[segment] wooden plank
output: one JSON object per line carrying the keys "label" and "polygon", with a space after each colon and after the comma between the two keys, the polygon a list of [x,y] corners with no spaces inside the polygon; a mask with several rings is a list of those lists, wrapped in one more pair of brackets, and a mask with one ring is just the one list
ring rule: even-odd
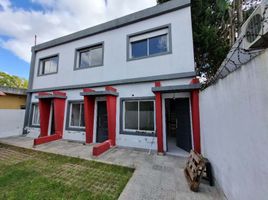
{"label": "wooden plank", "polygon": [[185,176],[191,191],[197,192],[198,191],[198,187],[200,185],[196,182],[191,180],[187,170],[185,168],[184,172]]}
{"label": "wooden plank", "polygon": [[202,157],[198,156],[197,154],[193,153],[192,156],[194,160],[198,163],[202,160]]}
{"label": "wooden plank", "polygon": [[186,168],[186,169],[192,181],[193,180],[194,180],[196,176],[196,175],[189,167],[188,165]]}
{"label": "wooden plank", "polygon": [[184,170],[185,176],[191,190],[197,192],[203,173],[205,169],[205,163],[203,157],[194,151],[192,150],[186,164],[186,166]]}
{"label": "wooden plank", "polygon": [[198,168],[197,167],[197,166],[193,160],[189,160],[188,166],[192,169]]}

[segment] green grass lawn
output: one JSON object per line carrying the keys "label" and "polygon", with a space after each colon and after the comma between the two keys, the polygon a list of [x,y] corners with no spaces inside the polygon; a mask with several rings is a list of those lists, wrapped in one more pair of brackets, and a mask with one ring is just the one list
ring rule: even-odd
{"label": "green grass lawn", "polygon": [[39,199],[94,199],[117,199],[133,173],[134,169],[118,166],[105,164],[93,161],[89,161],[85,160],[41,152],[31,150],[2,144],[0,144],[0,199],[38,200]]}

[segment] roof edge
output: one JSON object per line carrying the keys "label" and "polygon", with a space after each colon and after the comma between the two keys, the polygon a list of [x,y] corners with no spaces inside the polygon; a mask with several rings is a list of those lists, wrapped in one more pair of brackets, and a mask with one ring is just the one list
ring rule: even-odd
{"label": "roof edge", "polygon": [[17,88],[5,86],[0,86],[0,91],[6,94],[22,95],[26,95],[27,91],[27,89],[23,88]]}
{"label": "roof edge", "polygon": [[50,91],[65,90],[79,89],[86,88],[110,86],[128,84],[144,83],[145,82],[159,81],[170,80],[187,78],[191,78],[196,76],[196,72],[192,71],[193,72],[184,72],[172,74],[159,75],[149,76],[150,77],[132,78],[124,79],[101,82],[98,82],[86,84],[71,85],[54,87],[44,88],[33,89],[27,90],[27,93],[46,92]]}
{"label": "roof edge", "polygon": [[54,39],[44,43],[42,43],[32,47],[32,51],[38,51],[53,47],[84,38],[90,36],[104,32],[119,28],[128,25],[147,19],[154,17],[171,12],[177,10],[185,8],[190,6],[191,4],[190,0],[171,0],[171,1],[161,4],[133,13],[113,20],[94,26],[74,33]]}

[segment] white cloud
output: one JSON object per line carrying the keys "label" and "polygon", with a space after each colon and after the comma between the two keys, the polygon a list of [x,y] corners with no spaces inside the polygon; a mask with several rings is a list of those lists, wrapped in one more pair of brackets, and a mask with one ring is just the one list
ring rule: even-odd
{"label": "white cloud", "polygon": [[40,43],[86,28],[136,11],[152,6],[156,5],[156,0],[108,0],[108,4],[106,8],[104,0],[89,0],[85,1],[73,0],[32,0],[32,2],[40,4],[44,9],[43,11],[29,10],[30,9],[25,10],[21,8],[14,8],[10,0],[0,0],[0,36],[3,35],[8,37],[9,39],[0,42],[0,46],[11,51],[19,57],[29,63],[31,54],[30,49],[34,42],[34,35],[37,35],[37,42]]}

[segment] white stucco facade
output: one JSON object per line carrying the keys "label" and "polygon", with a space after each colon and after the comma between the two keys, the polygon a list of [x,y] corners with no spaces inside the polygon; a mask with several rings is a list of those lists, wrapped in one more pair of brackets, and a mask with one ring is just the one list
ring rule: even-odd
{"label": "white stucco facade", "polygon": [[[28,126],[28,136],[37,138],[40,131],[39,127],[33,126],[31,122],[33,113],[31,106],[39,101],[36,97],[40,91],[44,92],[59,91],[66,93],[66,98],[63,131],[62,135],[63,139],[86,142],[86,133],[85,129],[79,130],[71,130],[67,125],[69,116],[68,109],[68,105],[70,101],[78,100],[83,101],[84,97],[80,94],[84,88],[88,88],[98,91],[104,91],[106,86],[111,86],[117,90],[118,95],[116,99],[116,145],[120,146],[147,149],[157,150],[157,139],[156,135],[128,134],[122,134],[122,116],[121,100],[125,98],[150,98],[155,99],[155,93],[152,92],[152,88],[155,87],[155,82],[161,80],[161,86],[178,86],[189,85],[192,79],[195,75],[191,21],[191,12],[190,5],[188,0],[180,1],[175,0],[164,5],[159,5],[142,13],[138,13],[132,16],[143,19],[135,22],[125,23],[125,20],[134,20],[128,16],[107,24],[99,25],[100,29],[108,27],[110,23],[117,27],[122,20],[124,25],[105,31],[77,39],[75,39],[55,45],[53,41],[47,43],[51,46],[40,49],[40,45],[33,48],[34,52],[32,67],[31,93],[30,102],[28,106],[29,110],[27,128]],[[150,57],[131,60],[128,58],[129,42],[129,36],[140,32],[146,32],[149,30],[158,30],[161,27],[165,27],[168,31],[168,52]],[[87,46],[93,45],[98,43],[103,44],[103,65],[96,67],[80,69],[75,69],[75,64],[77,49]],[[40,60],[53,55],[58,55],[58,62],[57,73],[43,75],[39,75]],[[93,143],[96,143],[97,106],[97,102],[101,100],[106,100],[104,96],[95,98],[93,137]],[[162,98],[164,107],[164,102],[166,98],[171,98],[176,96],[176,98],[185,97],[190,98],[190,92],[166,94]],[[166,140],[166,127],[163,125],[163,138],[165,144]],[[165,123],[165,109],[163,109],[163,123]],[[55,43],[65,40],[58,38]],[[94,27],[87,32],[94,32]],[[149,15],[145,19],[142,18],[145,15]],[[80,37],[80,32],[76,33]]]}
{"label": "white stucco facade", "polygon": [[240,199],[247,200],[255,199],[262,200],[267,200],[268,176],[268,154],[267,150],[268,138],[268,78],[268,69],[267,65],[268,61],[268,49],[266,51],[242,67],[225,78],[201,92],[200,97],[201,138],[202,152],[212,163],[215,178],[223,190],[229,200],[236,200]]}
{"label": "white stucco facade", "polygon": [[[37,52],[34,70],[33,89],[47,88],[61,86],[66,86],[101,82],[133,78],[137,78],[151,76],[187,72],[194,72],[194,65],[193,48],[191,23],[190,6],[182,9],[142,21],[126,26],[78,40]],[[135,60],[127,61],[127,35],[158,27],[164,25],[170,25],[171,29],[171,41],[172,45],[170,54]],[[75,49],[98,43],[100,42],[104,42],[104,62],[103,66],[78,70],[74,70]],[[55,54],[59,54],[59,60],[58,73],[39,77],[37,71],[40,58],[46,57]]]}

